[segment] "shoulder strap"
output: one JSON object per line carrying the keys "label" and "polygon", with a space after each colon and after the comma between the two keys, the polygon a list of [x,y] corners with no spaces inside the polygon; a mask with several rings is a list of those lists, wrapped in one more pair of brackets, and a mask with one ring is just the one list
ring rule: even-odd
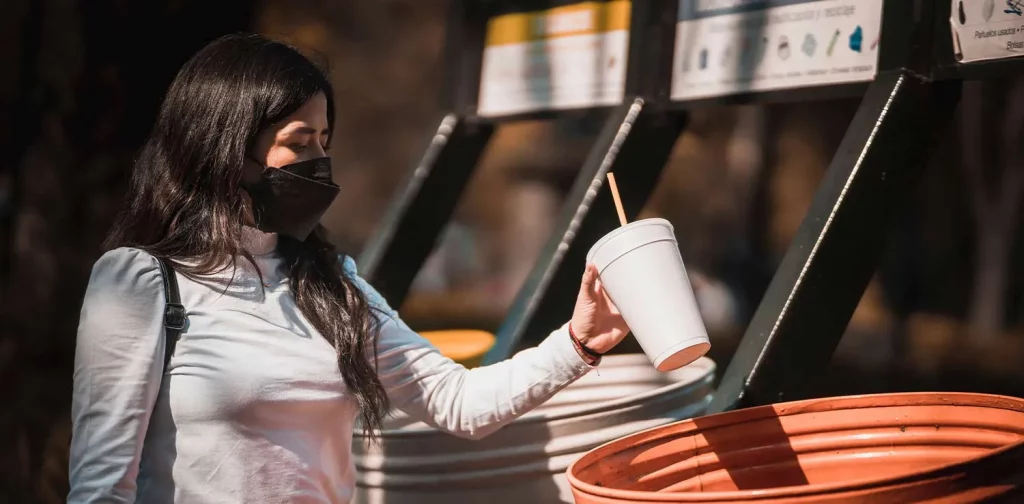
{"label": "shoulder strap", "polygon": [[164,373],[166,371],[178,340],[186,325],[186,313],[181,301],[176,276],[173,268],[166,258],[157,258],[163,279],[163,283],[166,302],[164,313],[164,323],[166,340],[164,362]]}

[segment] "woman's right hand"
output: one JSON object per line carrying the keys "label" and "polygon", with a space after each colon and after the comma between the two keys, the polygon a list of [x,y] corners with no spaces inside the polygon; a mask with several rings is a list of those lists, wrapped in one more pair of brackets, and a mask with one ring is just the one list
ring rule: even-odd
{"label": "woman's right hand", "polygon": [[616,307],[601,284],[596,266],[592,264],[588,264],[584,273],[574,312],[570,324],[571,329],[576,338],[588,349],[598,354],[605,354],[622,341],[629,332],[629,328]]}

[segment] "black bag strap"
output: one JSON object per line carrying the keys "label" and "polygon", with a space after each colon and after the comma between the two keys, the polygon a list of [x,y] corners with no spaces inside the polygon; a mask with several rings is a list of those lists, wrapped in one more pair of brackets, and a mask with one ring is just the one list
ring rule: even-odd
{"label": "black bag strap", "polygon": [[166,344],[165,343],[164,372],[166,373],[169,363],[179,337],[186,326],[187,318],[185,309],[181,302],[177,279],[173,268],[168,260],[164,258],[157,258],[162,277],[166,302],[164,312],[164,321]]}

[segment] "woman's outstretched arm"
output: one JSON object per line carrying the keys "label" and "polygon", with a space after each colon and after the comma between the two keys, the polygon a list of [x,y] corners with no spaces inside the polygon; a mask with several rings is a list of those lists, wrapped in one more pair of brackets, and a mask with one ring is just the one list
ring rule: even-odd
{"label": "woman's outstretched arm", "polygon": [[354,261],[346,257],[345,270],[375,306],[385,314],[378,342],[378,373],[393,405],[415,418],[459,436],[474,439],[485,436],[541,404],[593,368],[577,351],[568,332],[568,324],[556,330],[537,347],[525,350],[502,362],[469,370],[443,355],[424,338],[408,328],[398,315],[373,288],[356,274]]}

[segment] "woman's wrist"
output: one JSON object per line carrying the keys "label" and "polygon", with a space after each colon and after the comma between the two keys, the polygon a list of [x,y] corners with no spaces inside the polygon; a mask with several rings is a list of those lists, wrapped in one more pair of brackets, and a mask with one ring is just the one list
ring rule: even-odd
{"label": "woman's wrist", "polygon": [[591,365],[597,365],[600,361],[603,354],[602,352],[598,352],[588,347],[584,341],[580,339],[574,330],[570,321],[568,325],[568,332],[573,345],[577,352],[584,361]]}

